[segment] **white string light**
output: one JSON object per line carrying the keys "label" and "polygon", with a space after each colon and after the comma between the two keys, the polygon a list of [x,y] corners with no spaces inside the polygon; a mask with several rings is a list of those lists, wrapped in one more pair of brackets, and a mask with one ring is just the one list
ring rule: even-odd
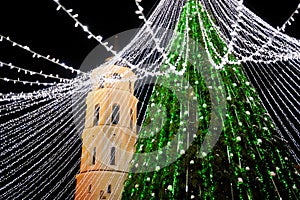
{"label": "white string light", "polygon": [[16,66],[11,63],[1,62],[0,60],[0,66],[3,67],[1,66],[6,66],[10,68],[11,69],[16,69],[18,73],[23,72],[26,76],[26,74],[33,75],[39,75],[44,77],[45,78],[50,78],[57,79],[61,82],[67,82],[71,80],[69,79],[60,78],[59,75],[55,75],[55,76],[52,74],[44,74],[43,71],[37,72],[31,70],[25,69],[21,67]]}
{"label": "white string light", "polygon": [[61,10],[61,9],[71,17],[75,22],[75,27],[80,27],[88,35],[88,39],[90,39],[92,38],[98,41],[106,50],[114,55],[118,54],[117,53],[114,49],[113,51],[113,46],[111,45],[109,46],[108,42],[103,42],[103,37],[101,36],[97,36],[92,33],[88,28],[89,27],[85,25],[80,22],[77,18],[78,18],[78,14],[72,14],[73,10],[74,9],[68,9],[63,6],[58,0],[52,0],[58,5],[57,10],[57,11]]}
{"label": "white string light", "polygon": [[299,3],[297,8],[296,9],[291,15],[283,24],[281,27],[277,27],[278,31],[286,32],[285,31],[287,26],[291,26],[292,24],[295,20],[295,15],[298,14],[299,14],[300,8],[300,3]]}
{"label": "white string light", "polygon": [[41,58],[58,65],[61,67],[70,71],[73,73],[76,72],[77,74],[81,74],[85,72],[78,70],[66,65],[67,64],[61,63],[60,64],[59,59],[53,58],[50,57],[50,55],[44,56],[32,50],[27,46],[24,46],[14,41],[13,41],[8,37],[6,37],[0,34],[0,42],[4,40],[5,40],[13,45],[12,46],[21,48],[21,49],[25,50],[30,53],[31,53],[33,58]]}

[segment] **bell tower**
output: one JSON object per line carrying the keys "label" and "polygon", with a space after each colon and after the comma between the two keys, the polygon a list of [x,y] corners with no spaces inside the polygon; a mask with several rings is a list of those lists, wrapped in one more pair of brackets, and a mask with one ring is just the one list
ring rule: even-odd
{"label": "bell tower", "polygon": [[129,169],[129,164],[131,160],[132,156],[135,151],[134,145],[136,141],[137,99],[134,95],[134,82],[137,78],[130,68],[113,65],[95,69],[92,73],[92,80],[97,80],[93,87],[92,91],[88,95],[86,101],[87,109],[86,113],[85,126],[82,136],[82,150],[80,172],[76,177],[76,189],[75,200],[88,199],[95,200],[106,199],[115,200],[120,199],[123,188],[124,181],[126,180]]}

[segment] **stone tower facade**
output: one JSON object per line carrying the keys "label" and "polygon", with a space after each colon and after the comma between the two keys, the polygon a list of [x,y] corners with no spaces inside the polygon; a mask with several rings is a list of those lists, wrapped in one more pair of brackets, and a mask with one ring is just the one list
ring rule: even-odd
{"label": "stone tower facade", "polygon": [[[114,65],[108,67],[98,68],[93,71],[92,76],[92,80],[97,80],[86,100],[87,109],[86,113],[85,126],[82,136],[82,150],[80,172],[76,177],[76,189],[75,200],[88,199],[94,200],[105,199],[112,199],[110,200],[120,199],[123,188],[123,184],[127,177],[129,166],[132,156],[135,151],[134,145],[136,141],[137,102],[139,102],[134,95],[134,86],[135,74],[128,68]],[[105,74],[105,82],[102,75],[99,79],[99,74]]]}

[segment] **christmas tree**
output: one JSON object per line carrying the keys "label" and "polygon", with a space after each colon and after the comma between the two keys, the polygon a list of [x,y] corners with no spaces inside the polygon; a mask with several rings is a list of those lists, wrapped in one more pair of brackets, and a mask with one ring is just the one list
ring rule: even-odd
{"label": "christmas tree", "polygon": [[[228,46],[222,40],[209,15],[198,1],[188,1],[183,9],[177,29],[180,34],[172,42],[168,63],[161,67],[166,71],[170,65],[176,66],[176,70],[184,75],[170,74],[165,77],[159,77],[150,99],[149,108],[144,124],[157,124],[157,132],[150,132],[142,129],[136,145],[137,153],[132,160],[132,171],[129,175],[122,195],[122,199],[265,199],[299,199],[299,177],[295,172],[293,161],[287,150],[286,144],[276,135],[276,131],[257,94],[244,73],[241,65],[234,64],[235,58],[228,50]],[[159,121],[162,111],[150,112],[151,106],[155,105],[160,105],[167,114],[161,129]],[[180,106],[180,96],[184,96],[186,92],[193,93],[186,98],[188,102],[197,102],[197,106]],[[187,45],[186,40],[187,36],[200,45]],[[180,84],[184,89],[175,90],[169,89],[175,84]],[[210,54],[206,56],[194,52],[202,52],[201,48]],[[223,66],[222,57],[227,57],[229,62]],[[213,60],[214,65],[208,64],[209,59]],[[225,100],[225,108],[215,105],[223,105]],[[185,114],[189,121],[183,120]],[[220,122],[223,127],[218,131]],[[188,80],[186,85],[183,80]]]}

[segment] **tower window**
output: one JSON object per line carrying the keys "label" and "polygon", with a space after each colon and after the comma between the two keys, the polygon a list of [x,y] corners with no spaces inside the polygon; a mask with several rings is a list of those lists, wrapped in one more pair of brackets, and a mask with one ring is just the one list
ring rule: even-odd
{"label": "tower window", "polygon": [[117,148],[113,147],[111,149],[110,163],[110,165],[115,165],[115,161],[116,149]]}
{"label": "tower window", "polygon": [[112,110],[112,117],[111,121],[112,119],[112,124],[117,124],[119,123],[120,113],[120,106],[118,104],[114,104],[116,105],[113,105]]}
{"label": "tower window", "polygon": [[95,107],[94,114],[94,126],[98,126],[99,124],[99,120],[100,110],[100,106],[98,103]]}
{"label": "tower window", "polygon": [[130,80],[129,81],[129,89],[131,93],[132,91],[131,89],[132,85],[132,84]]}
{"label": "tower window", "polygon": [[88,193],[91,193],[92,187],[92,185],[90,184],[88,189]]}
{"label": "tower window", "polygon": [[116,73],[113,73],[112,76],[113,79],[121,79],[121,78],[120,74]]}
{"label": "tower window", "polygon": [[111,193],[111,185],[108,185],[107,193]]}
{"label": "tower window", "polygon": [[104,88],[105,81],[104,80],[105,77],[103,76],[101,76],[99,80],[99,88]]}
{"label": "tower window", "polygon": [[130,109],[130,129],[133,129],[133,111],[134,110]]}
{"label": "tower window", "polygon": [[104,196],[104,191],[102,190],[100,191],[100,195],[99,199],[106,199],[106,196]]}
{"label": "tower window", "polygon": [[93,152],[92,161],[92,165],[95,165],[96,159],[96,147],[94,147]]}

